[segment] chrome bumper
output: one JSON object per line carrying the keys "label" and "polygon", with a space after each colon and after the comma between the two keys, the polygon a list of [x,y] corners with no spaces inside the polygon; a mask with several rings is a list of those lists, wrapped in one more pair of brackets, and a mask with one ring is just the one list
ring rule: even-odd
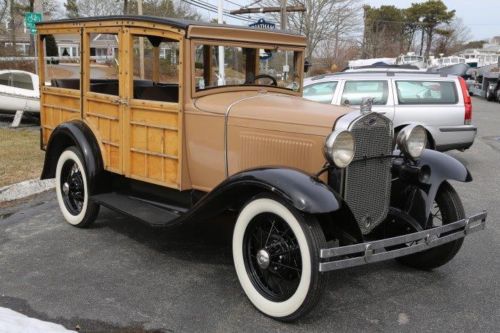
{"label": "chrome bumper", "polygon": [[[461,220],[439,227],[391,238],[327,249],[320,249],[320,257],[324,262],[319,263],[319,271],[323,272],[357,266],[391,259],[423,251],[462,238],[467,235],[485,228],[487,213],[483,212]],[[392,249],[386,249],[395,246],[398,248]],[[398,247],[396,246],[407,245],[404,247]],[[446,233],[445,236],[439,236]]]}

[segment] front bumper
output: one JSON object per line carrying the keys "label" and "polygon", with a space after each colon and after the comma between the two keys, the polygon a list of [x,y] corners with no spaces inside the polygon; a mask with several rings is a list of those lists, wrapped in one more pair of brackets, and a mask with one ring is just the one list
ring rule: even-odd
{"label": "front bumper", "polygon": [[400,236],[368,242],[320,250],[320,257],[322,261],[319,265],[319,271],[324,272],[362,265],[396,258],[427,250],[434,247],[462,238],[471,233],[484,229],[486,221],[487,213],[483,212],[461,220],[446,225],[426,230]]}

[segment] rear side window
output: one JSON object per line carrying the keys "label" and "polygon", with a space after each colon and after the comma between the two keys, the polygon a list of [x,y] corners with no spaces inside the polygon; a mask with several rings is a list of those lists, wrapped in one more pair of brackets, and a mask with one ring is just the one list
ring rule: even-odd
{"label": "rear side window", "polygon": [[341,103],[348,105],[360,105],[362,101],[365,97],[374,99],[373,104],[376,105],[386,105],[388,98],[388,82],[385,80],[375,81],[377,80],[371,80],[369,81],[346,81],[345,83],[344,90],[342,96]]}
{"label": "rear side window", "polygon": [[22,73],[13,73],[12,84],[14,87],[19,88],[31,90],[33,90],[33,83],[30,75]]}
{"label": "rear side window", "polygon": [[329,82],[324,82],[311,85],[304,88],[303,97],[310,100],[326,104],[330,104],[332,101],[334,93],[338,83],[337,81],[333,81]]}
{"label": "rear side window", "polygon": [[456,104],[458,100],[457,92],[455,82],[451,81],[396,81],[397,92],[399,104]]}

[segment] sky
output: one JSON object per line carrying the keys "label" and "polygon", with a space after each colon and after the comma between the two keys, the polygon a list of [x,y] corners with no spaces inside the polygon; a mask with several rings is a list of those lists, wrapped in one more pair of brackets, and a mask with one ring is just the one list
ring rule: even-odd
{"label": "sky", "polygon": [[[490,39],[491,37],[500,35],[500,0],[443,0],[449,9],[455,9],[457,17],[461,18],[471,31],[471,34],[474,40],[483,39]],[[371,6],[378,7],[382,5],[394,5],[401,8],[409,7],[412,3],[424,1],[420,0],[366,0],[361,2]],[[248,5],[256,0],[234,0],[228,1],[224,0],[224,8],[228,10],[236,9],[239,7],[234,4]],[[225,18],[225,21],[232,24],[247,24],[247,22],[229,18]],[[198,9],[204,16],[207,15],[211,18],[217,18],[216,14],[202,9]],[[202,0],[214,5],[218,5],[218,0]]]}

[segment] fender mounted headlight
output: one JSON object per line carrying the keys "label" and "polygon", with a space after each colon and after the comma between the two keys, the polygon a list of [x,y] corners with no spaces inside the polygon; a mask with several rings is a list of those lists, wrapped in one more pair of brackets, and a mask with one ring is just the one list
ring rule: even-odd
{"label": "fender mounted headlight", "polygon": [[413,160],[418,159],[422,154],[427,144],[427,135],[424,126],[412,124],[405,127],[400,131],[396,139],[397,145],[404,155],[408,157]]}
{"label": "fender mounted headlight", "polygon": [[354,157],[355,151],[355,147],[354,138],[351,132],[347,131],[334,131],[326,138],[324,148],[324,155],[327,160],[332,163],[339,168],[344,168],[348,166],[352,161]]}

